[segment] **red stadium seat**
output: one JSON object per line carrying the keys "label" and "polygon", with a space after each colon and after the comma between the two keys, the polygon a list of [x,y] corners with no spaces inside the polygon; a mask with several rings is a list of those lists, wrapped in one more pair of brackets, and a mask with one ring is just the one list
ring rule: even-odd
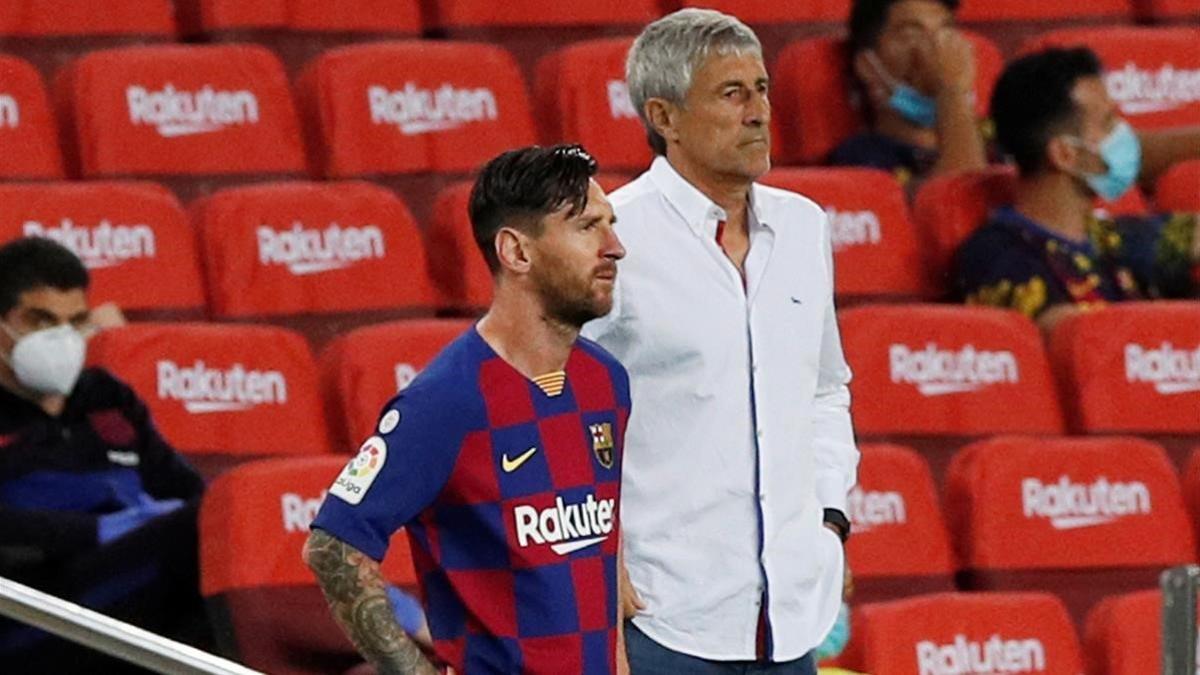
{"label": "red stadium seat", "polygon": [[1086,45],[1096,52],[1104,66],[1103,78],[1110,97],[1117,103],[1122,114],[1134,127],[1144,130],[1195,125],[1200,124],[1200,53],[1194,47],[1200,40],[1200,31],[1193,28],[1106,27],[1065,29],[1037,36],[1022,48],[1027,52],[1051,46],[1065,47]]}
{"label": "red stadium seat", "polygon": [[615,38],[579,43],[543,58],[537,65],[535,97],[542,137],[545,142],[578,142],[585,146],[605,170],[645,170],[652,157],[638,113],[631,101],[625,82],[625,62],[632,38]]}
{"label": "red stadium seat", "polygon": [[[777,158],[786,163],[819,163],[840,143],[864,128],[862,113],[853,102],[853,85],[848,76],[848,58],[845,39],[838,37],[818,37],[795,42],[784,48],[772,69],[774,113],[777,133]],[[992,89],[1003,67],[1003,60],[999,49],[987,38],[971,32],[966,32],[973,45],[977,66],[976,89],[976,112],[981,119],[986,118]]]}
{"label": "red stadium seat", "polygon": [[[345,457],[313,457],[262,460],[241,465],[221,475],[211,484],[203,500],[199,519],[201,591],[208,604],[222,651],[253,669],[280,675],[322,675],[344,672],[362,660],[335,622],[313,575],[302,560],[302,551],[311,524],[325,496],[325,492],[345,464]],[[406,535],[401,531],[394,536],[382,569],[387,580],[411,591],[417,584]]]}
{"label": "red stadium seat", "polygon": [[130,385],[145,402],[162,434],[175,448],[190,456],[202,473],[210,476],[233,464],[260,456],[321,454],[329,451],[329,440],[320,402],[317,370],[312,354],[301,336],[279,328],[261,326],[191,323],[142,323],[100,332],[89,344],[89,361],[105,368]]}
{"label": "red stadium seat", "polygon": [[1105,23],[1115,24],[1132,22],[1134,14],[1134,0],[1091,0],[1087,2],[1045,2],[1041,0],[963,0],[957,12],[957,20],[989,36],[999,44],[1005,54],[1013,54],[1029,35],[1058,27]]}
{"label": "red stadium seat", "polygon": [[1099,603],[1088,616],[1085,634],[1085,653],[1089,675],[1143,675],[1156,669],[1156,665],[1162,662],[1162,594],[1157,589],[1139,592],[1109,597]]}
{"label": "red stadium seat", "polygon": [[991,673],[1036,673],[1048,675],[1078,675],[1083,671],[1078,639],[1062,603],[1052,595],[1037,593],[945,593],[891,602],[868,604],[855,609],[851,631],[852,639],[845,663],[854,670],[890,675],[959,675]]}
{"label": "red stadium seat", "polygon": [[1060,434],[1063,430],[1063,421],[1050,370],[1036,326],[1020,314],[992,308],[925,305],[860,306],[839,313],[846,358],[855,376],[851,384],[856,431],[863,440],[891,441],[914,446],[930,461],[935,479],[940,480],[953,451],[968,440],[999,433]]}
{"label": "red stadium seat", "polygon": [[1200,544],[1200,445],[1196,445],[1190,452],[1188,459],[1182,470],[1181,477],[1185,500],[1189,513],[1191,514],[1197,540]]}
{"label": "red stadium seat", "polygon": [[1159,23],[1177,23],[1194,22],[1195,18],[1200,16],[1200,3],[1195,0],[1134,0],[1139,18]]}
{"label": "red stadium seat", "polygon": [[1050,355],[1062,385],[1071,429],[1079,433],[1128,433],[1149,436],[1167,446],[1172,457],[1181,467],[1188,448],[1200,439],[1200,302],[1154,302],[1124,303],[1068,317],[1057,324],[1050,338]]}
{"label": "red stadium seat", "polygon": [[437,303],[426,275],[426,262],[419,231],[404,205],[393,193],[379,186],[361,182],[322,183],[292,182],[258,185],[224,190],[198,203],[193,208],[207,274],[210,306],[215,319],[264,320],[302,331],[318,346],[347,328],[386,318],[430,312]]}
{"label": "red stadium seat", "polygon": [[799,193],[819,203],[829,215],[834,249],[835,265],[835,291],[841,303],[880,300],[915,300],[934,296],[924,266],[921,243],[910,217],[904,190],[892,175],[884,171],[862,168],[822,168],[818,169],[776,169],[762,179],[763,183]]}
{"label": "red stadium seat", "polygon": [[966,588],[980,590],[1041,590],[1058,594],[1080,627],[1092,605],[1107,595],[1155,587],[1162,569],[1195,560],[1194,538],[1175,471],[1162,448],[1146,440],[1129,438],[1066,438],[1041,440],[1008,436],[982,441],[965,448],[952,462],[947,479],[945,508],[963,572],[958,579]]}
{"label": "red stadium seat", "polygon": [[0,51],[16,54],[31,61],[49,78],[58,67],[74,58],[93,50],[129,45],[173,41],[176,33],[172,0],[105,0],[102,8],[90,3],[73,0],[0,0]]}
{"label": "red stadium seat", "polygon": [[1158,178],[1155,188],[1154,200],[1157,207],[1164,211],[1179,211],[1200,212],[1200,160],[1189,160],[1174,165]]}
{"label": "red stadium seat", "polygon": [[419,0],[342,0],[338,2],[323,0],[276,0],[249,2],[242,0],[176,0],[184,34],[201,36],[220,42],[258,42],[278,53],[290,72],[296,72],[310,59],[325,50],[359,41],[419,37],[422,27]]}
{"label": "red stadium seat", "polygon": [[736,16],[753,28],[763,45],[764,55],[769,63],[773,63],[776,55],[790,41],[819,34],[841,32],[849,18],[851,0],[823,0],[819,2],[779,2],[772,0],[684,0],[683,5],[713,9]]}
{"label": "red stadium seat", "polygon": [[76,253],[91,273],[89,299],[93,305],[114,302],[132,319],[171,318],[204,318],[205,297],[192,228],[178,200],[164,188],[150,183],[118,182],[0,184],[0,242],[27,236],[52,238]]}
{"label": "red stadium seat", "polygon": [[888,600],[929,592],[954,590],[954,562],[937,495],[927,462],[908,447],[882,444],[863,444],[860,448],[862,455],[858,470],[858,482],[849,495],[849,514],[853,531],[846,550],[854,580],[854,603]]}
{"label": "red stadium seat", "polygon": [[398,190],[421,223],[428,222],[431,196],[455,177],[463,177],[502,151],[534,142],[534,129],[524,81],[509,54],[492,45],[412,41],[369,44],[332,50],[309,65],[301,78],[301,95],[314,130],[320,173],[329,178],[366,178],[376,180]]}
{"label": "red stadium seat", "polygon": [[427,319],[399,321],[361,328],[340,337],[329,344],[320,357],[322,386],[330,419],[336,421],[334,430],[339,448],[349,452],[357,447],[373,430],[383,405],[393,396],[409,384],[443,348],[472,325],[470,320]]}
{"label": "red stadium seat", "polygon": [[286,78],[278,59],[265,48],[254,46],[168,46],[126,48],[90,53],[61,71],[56,88],[69,138],[77,153],[75,169],[82,178],[129,177],[155,178],[166,183],[186,200],[227,185],[304,175],[306,166],[298,122]]}
{"label": "red stadium seat", "polygon": [[0,55],[0,147],[5,149],[0,155],[0,180],[29,179],[56,179],[64,177],[63,163],[58,143],[57,127],[41,77],[31,64],[17,58]]}

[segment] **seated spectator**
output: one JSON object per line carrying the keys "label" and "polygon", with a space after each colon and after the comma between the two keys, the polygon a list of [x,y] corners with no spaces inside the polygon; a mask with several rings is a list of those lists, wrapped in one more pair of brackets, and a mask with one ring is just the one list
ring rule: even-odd
{"label": "seated spectator", "polygon": [[968,39],[954,27],[954,14],[959,0],[853,0],[849,25],[850,67],[870,130],[849,138],[830,153],[830,165],[867,166],[895,172],[903,184],[941,173],[984,168],[987,161],[985,145],[975,113],[974,94],[976,70],[972,47]]}
{"label": "seated spectator", "polygon": [[[0,246],[0,575],[152,630],[206,645],[205,624],[198,592],[196,510],[204,485],[200,478],[157,433],[145,406],[131,389],[103,370],[84,367],[87,336],[101,323],[119,322],[120,317],[108,306],[93,317],[87,302],[88,273],[76,255],[54,241],[29,237]],[[0,658],[5,663],[21,663],[24,672],[125,672],[112,661],[26,626],[0,620]]]}
{"label": "seated spectator", "polygon": [[1098,59],[1088,48],[1049,49],[1022,57],[1009,65],[999,79],[990,104],[999,144],[1016,162],[1018,173],[1013,204],[1000,209],[958,249],[955,265],[955,292],[968,303],[1010,307],[1038,320],[1047,329],[1066,313],[1110,302],[1139,299],[1196,297],[1199,284],[1200,241],[1195,214],[1169,214],[1145,218],[1127,217],[1111,219],[1095,215],[1094,198],[1114,201],[1130,189],[1140,179],[1151,182],[1159,171],[1192,153],[1200,157],[1200,129],[1137,134],[1120,116],[1103,83]]}

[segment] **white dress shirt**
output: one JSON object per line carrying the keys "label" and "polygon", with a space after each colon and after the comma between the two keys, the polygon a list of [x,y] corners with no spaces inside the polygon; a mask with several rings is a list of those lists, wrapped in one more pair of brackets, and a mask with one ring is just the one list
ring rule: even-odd
{"label": "white dress shirt", "polygon": [[745,281],[715,239],[725,213],[659,156],[644,175],[610,195],[627,257],[620,262],[612,314],[588,324],[582,332],[612,352],[629,370],[634,405],[625,443],[621,513],[626,564],[633,584],[648,605],[633,621],[644,633],[669,649],[712,660],[754,660],[760,603],[765,597],[770,638],[768,656],[776,662],[799,658],[819,644],[833,624],[841,602],[844,555],[838,536],[823,526],[823,507],[845,510],[847,493],[854,483],[858,458],[849,412],[849,369],[843,357],[833,301],[832,247],[826,216],[818,205],[794,193],[755,184],[750,196],[750,247],[745,263]]}

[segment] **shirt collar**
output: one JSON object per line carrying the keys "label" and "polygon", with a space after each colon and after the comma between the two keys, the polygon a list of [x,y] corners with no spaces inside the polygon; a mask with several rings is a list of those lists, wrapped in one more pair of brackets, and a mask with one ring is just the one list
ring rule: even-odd
{"label": "shirt collar", "polygon": [[[671,205],[694,231],[708,238],[715,238],[718,223],[727,219],[725,211],[707,196],[678,173],[666,158],[660,155],[655,158],[648,172],[651,179]],[[761,211],[761,200],[757,194],[761,188],[756,184],[752,184],[749,196],[750,213],[749,224],[751,228],[758,226],[769,227]]]}

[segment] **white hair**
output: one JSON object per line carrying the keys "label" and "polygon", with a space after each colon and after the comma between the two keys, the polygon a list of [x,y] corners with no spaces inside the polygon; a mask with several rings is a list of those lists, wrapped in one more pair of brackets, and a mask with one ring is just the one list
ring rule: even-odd
{"label": "white hair", "polygon": [[752,30],[737,18],[714,10],[687,8],[667,15],[648,25],[636,39],[629,52],[626,67],[626,79],[632,102],[646,130],[651,147],[658,154],[665,154],[666,144],[645,115],[645,102],[652,98],[659,98],[681,105],[691,85],[694,74],[710,54],[752,54],[762,58],[761,44]]}

